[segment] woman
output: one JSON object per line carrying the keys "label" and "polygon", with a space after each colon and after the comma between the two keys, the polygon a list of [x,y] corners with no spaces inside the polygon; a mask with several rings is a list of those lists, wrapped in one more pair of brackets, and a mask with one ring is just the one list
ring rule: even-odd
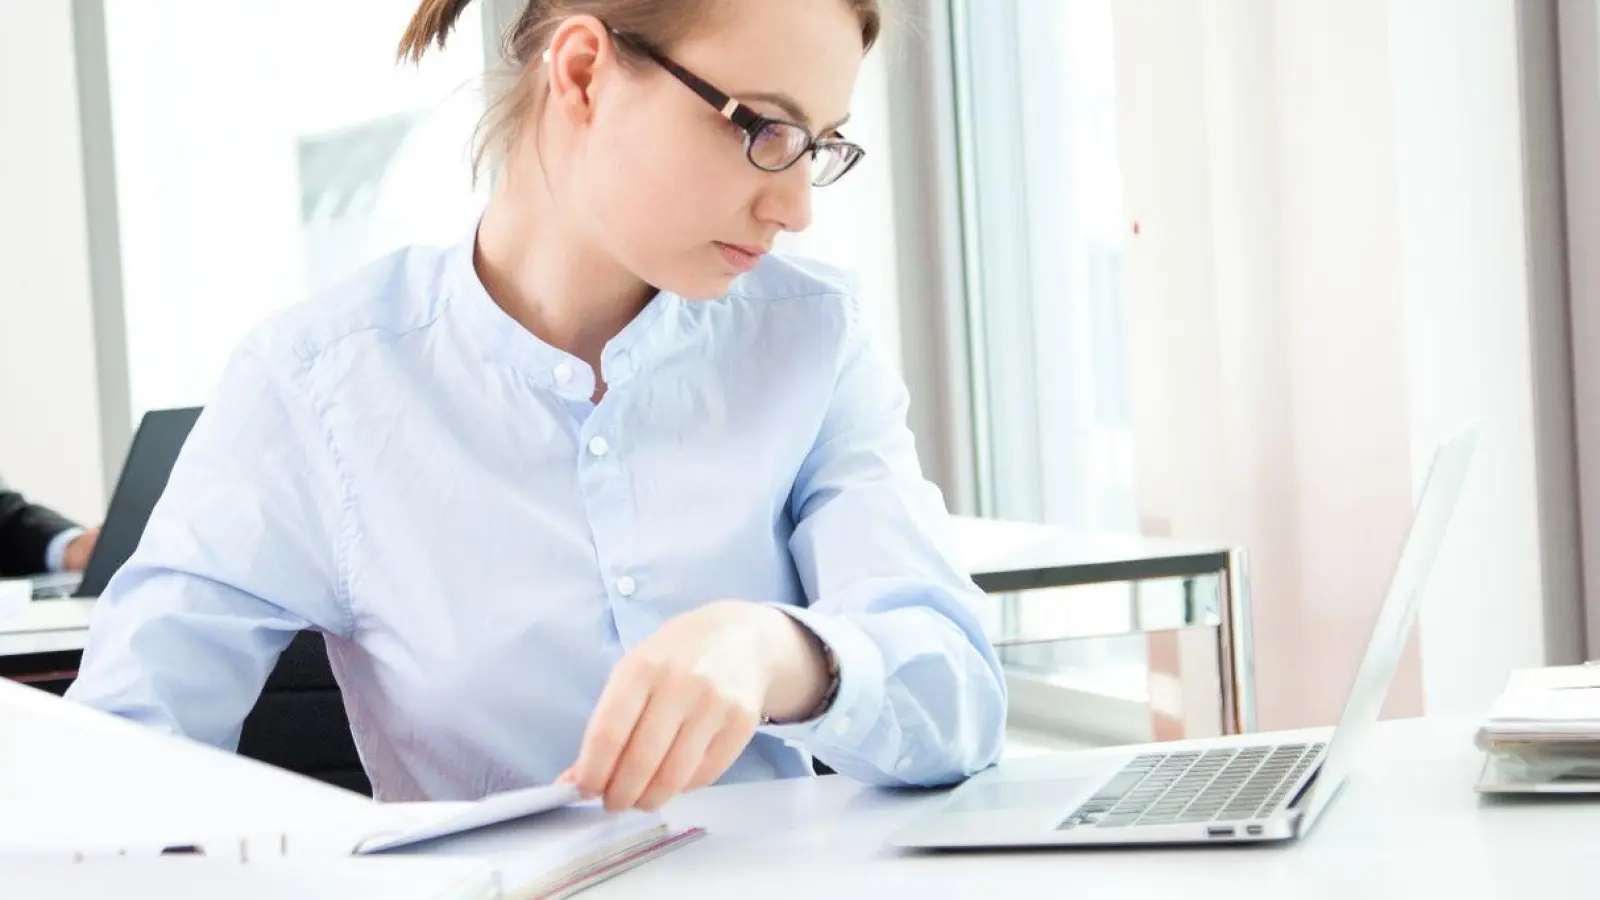
{"label": "woman", "polygon": [[[810,190],[846,174],[861,152],[839,135],[862,58],[880,28],[876,0],[784,0],[767,4],[646,0],[534,0],[507,38],[519,76],[485,119],[483,148],[502,172],[477,228],[452,250],[410,248],[370,266],[326,296],[273,318],[242,344],[192,434],[138,550],[101,598],[74,697],[89,705],[229,748],[282,647],[301,628],[324,632],[365,766],[380,800],[461,799],[563,778],[615,808],[655,809],[679,792],[714,782],[806,775],[813,755],[841,773],[881,784],[953,782],[997,760],[1006,700],[996,656],[980,631],[979,594],[938,537],[947,519],[938,493],[922,479],[905,420],[905,390],[868,343],[857,302],[832,277],[766,254],[778,233],[808,226]],[[425,0],[400,48],[412,59],[444,40],[469,0]]]}

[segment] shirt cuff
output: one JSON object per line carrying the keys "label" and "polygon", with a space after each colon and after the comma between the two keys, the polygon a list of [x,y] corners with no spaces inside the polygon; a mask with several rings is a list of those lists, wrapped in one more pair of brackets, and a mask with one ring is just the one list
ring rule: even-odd
{"label": "shirt cuff", "polygon": [[65,564],[64,559],[67,546],[76,538],[86,533],[86,529],[79,527],[73,527],[60,532],[52,538],[46,548],[45,561],[45,567],[49,572],[56,573],[62,572]]}
{"label": "shirt cuff", "polygon": [[793,744],[813,743],[821,746],[853,747],[862,742],[880,717],[886,695],[884,659],[880,649],[860,626],[843,617],[774,603],[775,608],[789,615],[813,633],[835,656],[839,669],[839,689],[831,706],[821,716],[797,723],[764,725],[759,730]]}

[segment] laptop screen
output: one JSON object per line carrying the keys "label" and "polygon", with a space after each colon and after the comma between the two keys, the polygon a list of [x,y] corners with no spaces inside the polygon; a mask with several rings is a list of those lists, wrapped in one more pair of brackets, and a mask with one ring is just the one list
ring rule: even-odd
{"label": "laptop screen", "polygon": [[1444,539],[1474,455],[1479,427],[1475,422],[1448,440],[1437,450],[1413,514],[1412,521],[1365,653],[1355,677],[1340,718],[1302,812],[1301,828],[1309,828],[1357,761],[1370,731],[1378,720],[1380,710],[1419,611],[1420,595]]}
{"label": "laptop screen", "polygon": [[165,487],[183,445],[202,409],[195,407],[152,411],[145,414],[136,433],[115,488],[107,515],[84,575],[74,596],[82,598],[98,597],[116,572],[136,549],[148,520]]}

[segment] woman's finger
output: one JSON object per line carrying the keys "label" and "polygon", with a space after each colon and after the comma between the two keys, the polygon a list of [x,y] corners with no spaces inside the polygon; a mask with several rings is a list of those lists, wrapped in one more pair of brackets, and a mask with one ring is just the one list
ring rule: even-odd
{"label": "woman's finger", "polygon": [[720,729],[708,746],[698,768],[687,784],[686,790],[692,790],[712,784],[723,775],[748,744],[760,719],[756,711],[730,705],[723,714]]}
{"label": "woman's finger", "polygon": [[589,721],[579,755],[571,770],[581,793],[591,797],[603,794],[646,706],[650,690],[651,667],[625,659],[615,668]]}
{"label": "woman's finger", "polygon": [[606,809],[616,811],[634,807],[653,779],[684,726],[710,689],[700,679],[684,676],[669,676],[652,686],[644,713],[639,719],[604,791]]}
{"label": "woman's finger", "polygon": [[684,790],[705,759],[709,746],[723,727],[725,719],[722,709],[714,704],[690,711],[687,720],[680,729],[670,749],[637,803],[639,808],[653,812]]}

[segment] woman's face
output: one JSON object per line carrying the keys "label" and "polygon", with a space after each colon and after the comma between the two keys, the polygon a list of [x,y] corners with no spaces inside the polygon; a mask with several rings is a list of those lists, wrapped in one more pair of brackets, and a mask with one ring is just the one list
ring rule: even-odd
{"label": "woman's face", "polygon": [[[739,250],[769,251],[779,231],[801,231],[810,224],[812,167],[809,155],[778,174],[757,169],[746,158],[743,131],[659,65],[623,69],[607,37],[594,28],[574,34],[564,27],[552,41],[552,92],[544,121],[564,133],[558,147],[542,146],[552,193],[563,217],[581,229],[583,239],[649,285],[691,298],[715,298],[725,293],[733,279],[754,265],[755,259]],[[841,0],[712,0],[704,25],[665,53],[679,65],[761,114],[804,124],[817,137],[833,137],[845,119],[863,55],[859,20]]]}

